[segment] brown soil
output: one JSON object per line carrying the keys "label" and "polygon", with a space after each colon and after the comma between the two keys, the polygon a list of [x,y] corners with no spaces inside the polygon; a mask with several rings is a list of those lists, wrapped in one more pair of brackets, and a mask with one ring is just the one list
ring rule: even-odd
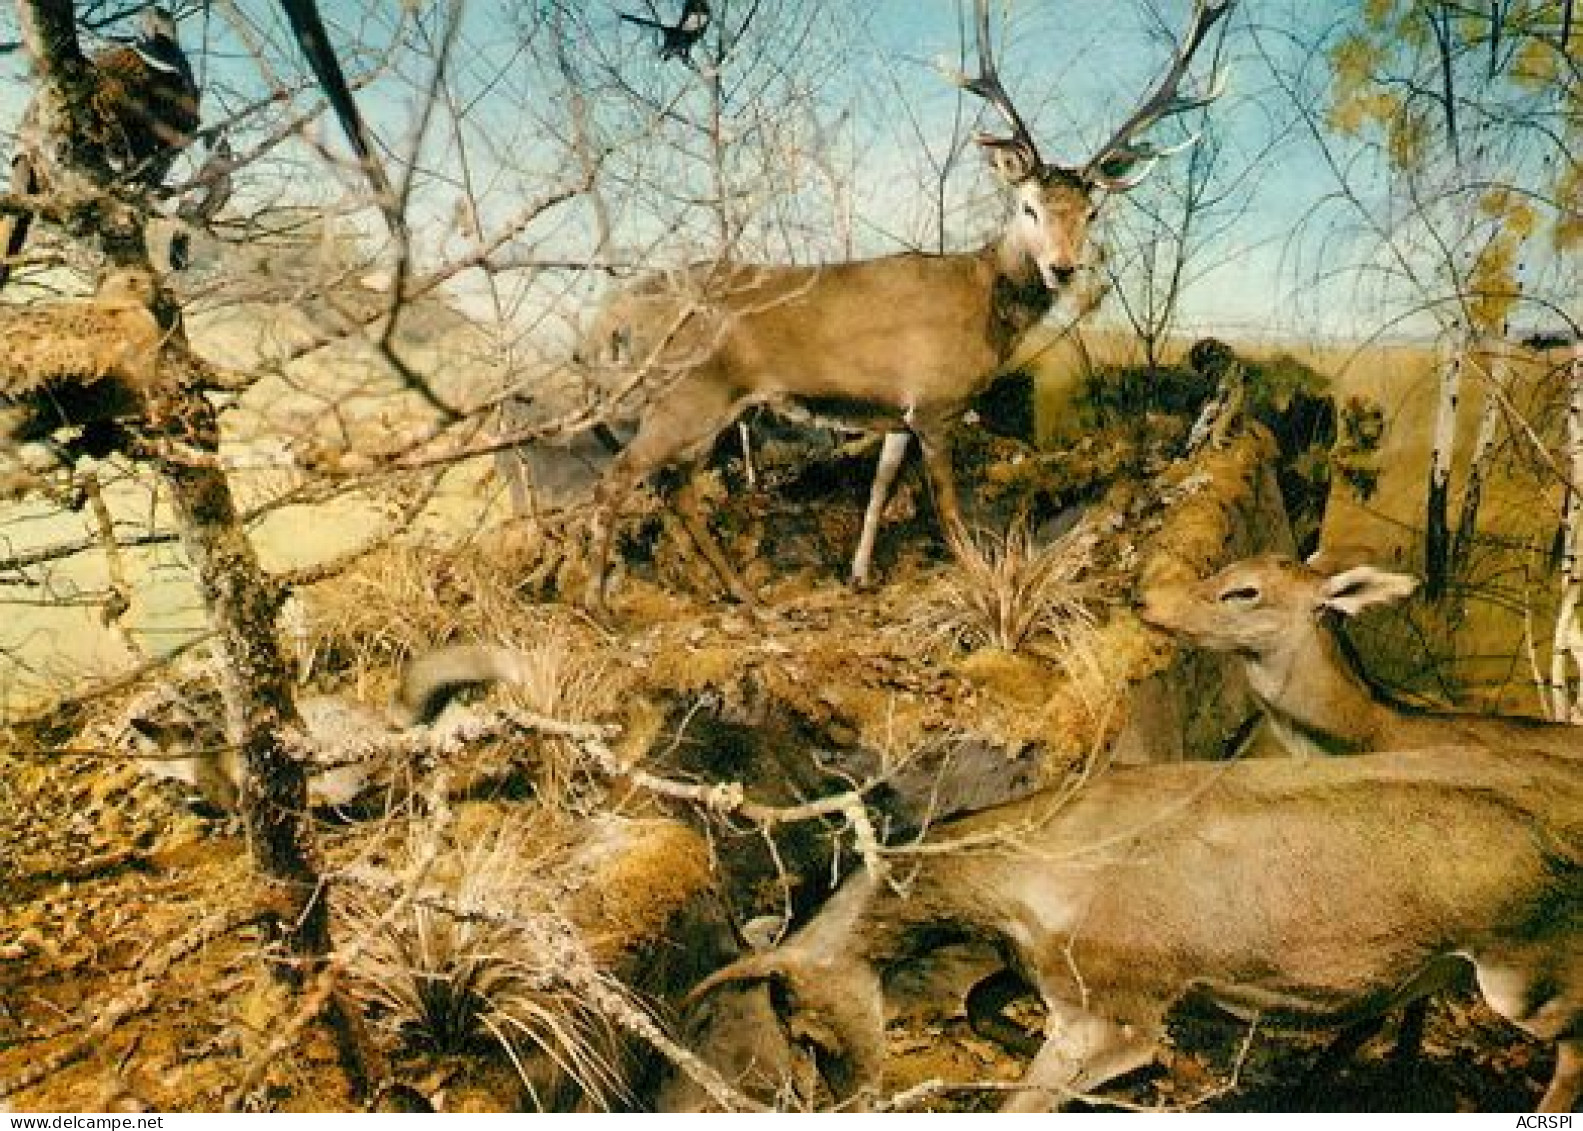
{"label": "brown soil", "polygon": [[[336,656],[383,658],[460,634],[526,642],[564,638],[579,671],[601,673],[600,700],[579,715],[624,724],[618,754],[681,781],[736,783],[761,804],[792,805],[866,781],[882,835],[905,836],[953,812],[983,807],[1053,782],[1159,725],[1162,698],[1191,699],[1174,653],[1126,609],[1137,580],[1203,571],[1227,556],[1270,543],[1269,439],[1252,431],[1188,464],[1169,465],[1160,453],[1182,433],[1180,421],[1118,461],[1113,449],[1080,491],[1070,461],[999,475],[1012,511],[1037,498],[1083,502],[1095,538],[1084,582],[1097,624],[1080,638],[1087,665],[1036,647],[1017,654],[961,647],[950,626],[950,570],[924,542],[890,536],[882,586],[858,595],[833,580],[860,493],[823,519],[790,492],[750,499],[726,516],[733,552],[770,563],[750,571],[768,610],[758,618],[713,602],[713,583],[666,535],[632,560],[616,601],[619,630],[604,634],[568,608],[480,590],[470,597],[477,618],[401,608],[382,618],[376,592],[400,590],[385,564],[337,616]],[[199,813],[179,785],[154,782],[97,749],[71,755],[15,748],[0,753],[0,1082],[18,1110],[211,1110],[222,1106],[294,1011],[265,975],[258,933],[244,921],[251,897],[246,848],[232,819]],[[665,804],[577,764],[555,743],[530,740],[459,756],[454,811],[442,837],[451,869],[504,822],[519,822],[532,853],[513,876],[515,908],[548,909],[573,924],[592,963],[626,983],[663,1024],[687,986],[729,953],[731,927],[807,914],[853,860],[839,820],[750,829],[729,813]],[[1391,1068],[1378,1039],[1321,1094],[1324,1107],[1511,1110],[1533,1103],[1546,1057],[1462,997],[1436,1004],[1423,1058],[1408,1077]],[[894,1088],[943,1081],[919,1094],[922,1107],[987,1108],[1020,1070],[1017,1057],[969,1031],[960,997],[992,958],[941,952],[892,977]],[[1126,1104],[1286,1111],[1316,1041],[1295,1043],[1191,1018],[1182,1020],[1171,1064],[1108,1092]],[[450,1110],[513,1110],[552,1094],[486,1042],[436,1050],[374,1008],[370,1032],[392,1075]],[[411,799],[429,783],[417,766],[395,813],[375,821],[325,820],[319,855],[348,884],[366,868],[399,875],[403,846],[441,822]],[[355,1105],[322,1028],[310,1025],[243,1098],[248,1107],[339,1111]],[[492,550],[484,545],[418,566],[425,584],[472,595]],[[644,1105],[654,1080],[632,1068],[624,1104]],[[361,687],[389,677],[357,672]]]}

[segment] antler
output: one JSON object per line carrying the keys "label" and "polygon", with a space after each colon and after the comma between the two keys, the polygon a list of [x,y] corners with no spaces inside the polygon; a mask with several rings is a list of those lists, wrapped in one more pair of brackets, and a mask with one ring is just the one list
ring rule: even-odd
{"label": "antler", "polygon": [[1199,140],[1196,134],[1174,146],[1164,147],[1133,139],[1159,121],[1207,105],[1217,99],[1225,89],[1225,73],[1218,70],[1206,92],[1194,95],[1178,95],[1177,88],[1195,53],[1215,23],[1230,10],[1234,0],[1196,0],[1192,20],[1178,47],[1171,65],[1157,87],[1139,108],[1086,165],[1080,174],[1084,180],[1114,191],[1123,191],[1134,187],[1146,178],[1160,159],[1189,148]]}
{"label": "antler", "polygon": [[949,79],[959,87],[983,99],[1000,113],[1012,129],[1011,138],[1000,138],[980,134],[976,139],[982,146],[1021,150],[1030,163],[1029,173],[1045,165],[1031,134],[1003,86],[994,62],[990,34],[988,0],[975,0],[976,43],[979,74],[975,77],[955,68],[943,67]]}

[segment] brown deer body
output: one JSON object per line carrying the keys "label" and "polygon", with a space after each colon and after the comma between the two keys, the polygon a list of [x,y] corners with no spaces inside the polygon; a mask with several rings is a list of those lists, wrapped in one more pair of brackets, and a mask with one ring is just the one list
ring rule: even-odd
{"label": "brown deer body", "polygon": [[[973,254],[933,256],[912,254],[811,268],[720,266],[698,268],[690,284],[720,297],[678,329],[648,363],[660,372],[680,371],[643,412],[637,433],[605,475],[596,493],[595,584],[602,587],[614,514],[630,491],[656,469],[704,457],[716,436],[752,404],[790,405],[842,426],[918,437],[943,529],[952,545],[963,534],[951,465],[950,428],[972,399],[995,377],[1025,333],[1045,315],[1056,297],[1027,246],[1028,234],[1021,224],[998,243]],[[740,601],[753,600],[708,533],[688,484],[676,498],[681,518],[710,563]],[[1081,188],[1071,185],[1039,188],[1045,209],[1064,233],[1084,230],[1089,204]],[[1079,246],[1064,246],[1051,254],[1051,276],[1067,279],[1076,268]],[[852,574],[859,583],[867,581],[873,538],[867,529]],[[892,479],[906,447],[903,440],[890,462]],[[590,605],[602,604],[603,589],[589,592]],[[885,491],[876,490],[875,523]]]}
{"label": "brown deer body", "polygon": [[[649,381],[636,436],[606,473],[595,494],[588,606],[603,609],[613,523],[625,498],[648,474],[671,465],[690,470],[719,433],[751,404],[794,403],[824,419],[889,433],[853,573],[866,581],[875,525],[911,433],[918,437],[946,540],[956,550],[965,542],[951,469],[949,426],[976,393],[982,390],[1084,265],[1090,221],[1105,192],[1130,189],[1167,151],[1134,139],[1160,119],[1207,103],[1219,89],[1196,99],[1177,95],[1176,88],[1208,30],[1228,8],[1228,0],[1201,0],[1166,75],[1144,104],[1086,166],[1071,168],[1045,163],[1001,84],[990,53],[988,0],[976,3],[980,76],[955,76],[960,85],[988,101],[1010,124],[1010,138],[977,138],[1017,202],[1000,238],[980,250],[948,255],[904,254],[817,267],[758,266],[724,263],[643,281],[618,304],[651,301],[650,320],[669,324],[631,357],[631,377],[601,383],[634,386]],[[676,496],[677,511],[695,543],[737,599],[751,605],[755,600],[708,531],[689,481]],[[605,317],[603,337],[632,339],[631,329]]]}
{"label": "brown deer body", "polygon": [[[881,980],[887,969],[946,938],[988,938],[1036,989],[1049,1010],[1045,1041],[1007,1107],[1042,1109],[1150,1062],[1159,1047],[1167,1012],[1181,1001],[1207,1002],[1264,1025],[1301,1028],[1350,1024],[1436,990],[1469,962],[1489,1006],[1515,1025],[1560,1048],[1557,1068],[1540,1110],[1570,1111],[1583,1080],[1583,762],[1538,752],[1444,748],[1343,759],[1195,763],[1114,770],[1067,796],[1044,794],[938,827],[923,854],[906,862],[895,890],[866,872],[849,880],[811,921],[777,949],[742,959],[705,980],[694,997],[748,993],[753,982],[779,983],[789,1031],[824,1036],[827,1079],[838,1096],[860,1100],[879,1086],[885,1056]],[[675,1087],[669,1101],[683,1107],[696,1097]]]}
{"label": "brown deer body", "polygon": [[1201,648],[1240,656],[1250,684],[1278,739],[1293,754],[1340,754],[1452,744],[1500,748],[1513,745],[1583,755],[1583,728],[1523,718],[1426,710],[1398,703],[1374,687],[1348,659],[1328,621],[1409,596],[1417,584],[1414,578],[1365,566],[1329,572],[1272,554],[1235,563],[1202,581],[1154,586],[1146,592],[1139,613],[1143,620]]}

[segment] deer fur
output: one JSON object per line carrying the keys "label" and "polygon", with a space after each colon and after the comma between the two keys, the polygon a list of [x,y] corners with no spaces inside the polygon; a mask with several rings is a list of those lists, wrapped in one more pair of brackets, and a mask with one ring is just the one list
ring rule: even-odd
{"label": "deer fur", "polygon": [[[1178,88],[1197,50],[1231,7],[1231,0],[1198,0],[1166,71],[1135,112],[1080,167],[1047,163],[1001,81],[993,58],[988,0],[974,2],[978,74],[953,73],[952,81],[999,112],[1011,134],[975,138],[1015,200],[1000,236],[979,250],[945,255],[904,254],[814,267],[709,264],[679,273],[659,311],[672,325],[621,384],[632,389],[655,375],[633,440],[607,471],[596,492],[591,534],[592,558],[585,604],[603,610],[614,522],[625,499],[650,473],[673,465],[690,472],[722,430],[753,404],[797,405],[822,420],[888,434],[853,567],[854,581],[866,582],[878,518],[911,434],[917,437],[946,542],[959,555],[967,545],[951,467],[950,425],[1011,357],[1016,345],[1070,287],[1086,260],[1089,223],[1108,193],[1129,191],[1161,160],[1194,142],[1163,148],[1144,137],[1158,122],[1212,102],[1224,87],[1218,80],[1203,95],[1183,95]],[[688,474],[674,504],[691,538],[736,599],[751,606],[757,602],[709,532]],[[665,282],[641,281],[638,295],[664,294]]]}
{"label": "deer fur", "polygon": [[1144,621],[1200,648],[1240,656],[1251,688],[1281,743],[1294,754],[1340,754],[1452,744],[1498,748],[1515,745],[1583,754],[1583,728],[1515,717],[1427,710],[1400,703],[1374,686],[1350,661],[1334,631],[1334,621],[1407,597],[1416,589],[1416,578],[1367,565],[1326,569],[1269,554],[1231,564],[1205,580],[1151,586],[1138,612]]}
{"label": "deer fur", "polygon": [[[608,390],[642,392],[638,431],[596,488],[588,606],[603,608],[613,522],[631,491],[653,472],[675,465],[688,472],[706,455],[717,435],[755,403],[798,409],[838,427],[917,436],[947,542],[955,549],[965,535],[951,465],[950,429],[969,403],[998,374],[1029,329],[1042,319],[1084,263],[1092,204],[1089,188],[1062,170],[1029,168],[1003,156],[996,163],[1017,194],[1018,208],[1001,237],[978,251],[949,255],[907,254],[813,267],[710,264],[643,281],[600,317],[586,359],[624,359],[594,380]],[[708,530],[689,480],[675,497],[678,516],[714,570],[739,602],[756,602]],[[867,582],[874,535],[865,527],[863,551],[853,563],[854,580]],[[906,442],[889,440],[885,489],[893,478]],[[877,485],[869,508],[876,524],[885,492]]]}
{"label": "deer fur", "polygon": [[827,1081],[839,1100],[860,1104],[881,1088],[884,1064],[882,980],[888,969],[929,947],[961,936],[990,940],[1036,989],[1050,1011],[1045,1040],[1007,1106],[1015,1110],[1044,1109],[1150,1062],[1160,1047],[1167,1012],[1181,1002],[1207,1003],[1266,1026],[1302,1028],[1346,1025],[1435,991],[1470,963],[1486,1002],[1505,1019],[1560,1050],[1554,1077],[1539,1103],[1542,1111],[1568,1111],[1577,1103],[1583,1078],[1583,761],[1538,751],[1450,747],[1335,759],[1295,759],[1167,765],[1114,770],[1067,794],[1049,792],[936,828],[922,854],[895,861],[896,887],[868,871],[850,878],[809,922],[777,949],[737,961],[700,983],[693,1000],[746,992],[763,981],[780,987],[788,1030],[823,1037]]}

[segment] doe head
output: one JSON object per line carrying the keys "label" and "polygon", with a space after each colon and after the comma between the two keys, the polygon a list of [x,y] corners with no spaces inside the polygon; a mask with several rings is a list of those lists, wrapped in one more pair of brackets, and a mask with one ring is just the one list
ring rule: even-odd
{"label": "doe head", "polygon": [[1157,585],[1146,592],[1138,615],[1146,622],[1207,650],[1248,655],[1272,654],[1295,645],[1327,616],[1352,617],[1370,607],[1402,600],[1416,589],[1417,579],[1366,565],[1331,571],[1315,568],[1276,554],[1236,562],[1203,580]]}

